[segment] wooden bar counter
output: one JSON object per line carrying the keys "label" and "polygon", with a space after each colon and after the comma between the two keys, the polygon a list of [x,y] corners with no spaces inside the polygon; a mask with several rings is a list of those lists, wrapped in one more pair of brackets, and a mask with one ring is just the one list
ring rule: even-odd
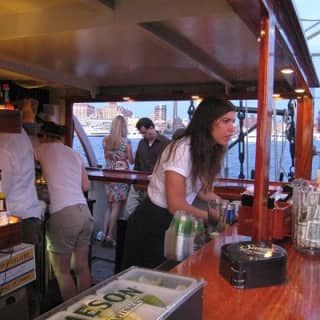
{"label": "wooden bar counter", "polygon": [[221,246],[227,243],[250,240],[250,238],[238,235],[236,226],[232,226],[225,232],[217,236],[196,252],[171,270],[172,272],[188,276],[204,278],[207,282],[204,291],[203,314],[203,320],[214,320],[218,319],[241,320],[316,320],[320,319],[320,257],[313,257],[302,254],[296,251],[294,247],[289,243],[280,244],[286,249],[288,254],[287,271],[287,281],[284,285],[253,289],[237,289],[231,286],[219,273],[219,264],[220,250]]}
{"label": "wooden bar counter", "polygon": [[[118,182],[122,183],[133,184],[146,188],[149,182],[151,172],[147,172],[131,170],[116,170],[106,169],[91,167],[87,167],[86,169],[89,179],[93,181],[108,182]],[[225,199],[232,200],[240,200],[241,196],[241,193],[245,191],[248,186],[253,186],[254,182],[253,180],[237,179],[221,178],[216,181],[214,191],[220,196]],[[283,185],[283,183],[275,182],[270,182],[269,190],[276,190],[277,187]]]}
{"label": "wooden bar counter", "polygon": [[149,182],[149,178],[150,172],[137,171],[133,170],[117,170],[97,168],[87,167],[86,169],[89,179],[94,181],[109,182],[118,182],[130,184],[136,184],[144,186],[147,186]]}

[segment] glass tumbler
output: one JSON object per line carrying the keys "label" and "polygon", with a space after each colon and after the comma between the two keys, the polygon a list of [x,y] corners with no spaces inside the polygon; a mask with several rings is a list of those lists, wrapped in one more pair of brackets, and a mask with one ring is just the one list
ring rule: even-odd
{"label": "glass tumbler", "polygon": [[[214,199],[216,200],[211,200],[207,202],[208,208],[208,233],[209,237],[211,237],[216,233],[218,233],[224,231],[226,226],[226,212],[229,202],[228,200],[220,199]],[[214,214],[215,218],[213,216]]]}
{"label": "glass tumbler", "polygon": [[295,246],[298,251],[314,255],[320,255],[320,190],[315,188],[314,186],[308,185],[304,180],[297,180],[293,182],[293,226],[292,224],[293,232],[293,241]]}

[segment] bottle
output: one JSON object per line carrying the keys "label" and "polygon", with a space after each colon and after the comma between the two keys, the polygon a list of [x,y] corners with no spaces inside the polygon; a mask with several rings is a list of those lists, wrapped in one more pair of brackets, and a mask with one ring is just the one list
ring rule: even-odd
{"label": "bottle", "polygon": [[0,225],[4,225],[8,224],[7,206],[6,203],[6,195],[2,188],[2,172],[0,168]]}
{"label": "bottle", "polygon": [[2,88],[4,92],[4,101],[5,109],[10,110],[14,110],[14,106],[10,103],[10,93],[9,95],[10,88],[9,84],[3,84]]}
{"label": "bottle", "polygon": [[0,109],[5,109],[5,105],[3,97],[3,94],[1,88],[0,89]]}
{"label": "bottle", "polygon": [[6,195],[4,191],[3,192],[2,183],[2,172],[0,168],[0,212],[5,212],[7,211],[6,200]]}

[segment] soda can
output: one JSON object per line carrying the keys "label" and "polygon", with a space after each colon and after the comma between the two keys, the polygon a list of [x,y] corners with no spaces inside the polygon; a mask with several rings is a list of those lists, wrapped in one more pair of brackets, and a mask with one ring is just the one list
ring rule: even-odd
{"label": "soda can", "polygon": [[226,212],[226,224],[231,225],[236,222],[235,210],[234,206],[232,204],[228,204]]}

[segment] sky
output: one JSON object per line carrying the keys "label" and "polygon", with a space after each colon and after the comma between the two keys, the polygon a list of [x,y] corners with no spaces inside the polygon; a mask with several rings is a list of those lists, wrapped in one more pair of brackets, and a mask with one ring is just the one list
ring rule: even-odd
{"label": "sky", "polygon": [[[172,119],[173,111],[173,101],[154,101],[152,102],[118,102],[123,106],[128,109],[133,111],[137,117],[141,117],[146,116],[151,117],[155,105],[164,104],[167,106],[167,119]],[[320,24],[312,28],[309,28],[317,21],[301,21],[302,29],[307,31],[305,33],[306,37],[310,37],[315,33],[319,32],[319,35],[315,36],[311,39],[307,41],[309,48],[310,54],[318,53],[319,57],[313,57],[313,61],[319,78],[320,80]],[[292,0],[292,1],[296,8],[299,19],[320,19],[319,0]],[[188,115],[187,111],[191,101],[178,101],[178,116],[183,119],[188,119]],[[318,88],[313,90],[315,101],[315,116],[320,110],[320,89]],[[101,107],[106,105],[105,101],[104,103],[98,103],[92,104],[97,107]],[[283,103],[280,107],[281,109],[285,108]]]}

